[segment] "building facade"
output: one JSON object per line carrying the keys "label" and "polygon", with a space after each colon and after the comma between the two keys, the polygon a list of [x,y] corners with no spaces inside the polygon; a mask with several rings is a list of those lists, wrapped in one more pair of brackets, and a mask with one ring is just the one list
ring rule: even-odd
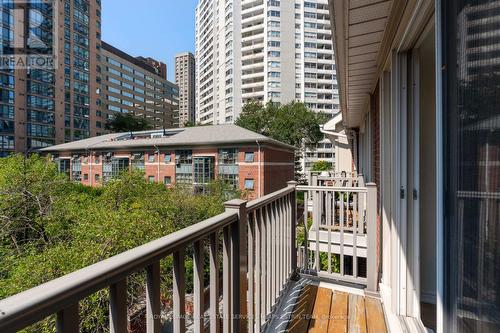
{"label": "building facade", "polygon": [[[96,135],[101,131],[97,126],[102,120],[97,93],[100,77],[97,70],[100,61],[101,33],[101,8],[100,1],[67,1],[55,2],[55,7],[46,6],[38,2],[22,4],[25,17],[16,17],[16,22],[26,21],[24,29],[29,29],[27,17],[32,13],[37,13],[35,17],[39,24],[39,29],[30,29],[30,34],[44,43],[53,46],[56,59],[55,69],[16,69],[3,66],[0,69],[1,84],[0,103],[0,155],[4,156],[13,152],[23,152]],[[2,51],[8,51],[14,43],[14,38],[20,34],[14,32],[14,2],[2,3]],[[57,31],[53,35],[50,31]]]}
{"label": "building facade", "polygon": [[[244,104],[250,101],[288,103],[294,101],[302,101],[312,110],[326,113],[332,116],[338,113],[339,96],[335,72],[335,63],[329,13],[327,0],[297,1],[247,1],[240,5],[229,4],[221,9],[217,7],[225,1],[206,0],[199,3],[197,14],[197,33],[196,56],[198,64],[198,120],[202,123],[222,123],[233,122],[238,116]],[[241,95],[235,93],[236,88],[241,88]],[[204,64],[218,64],[214,67]]]}
{"label": "building facade", "polygon": [[196,96],[195,87],[195,72],[196,72],[194,55],[189,52],[176,55],[175,60],[175,82],[179,89],[179,127],[183,127],[188,122],[196,122],[195,110],[196,106],[195,94]]}
{"label": "building facade", "polygon": [[[163,63],[153,60],[145,61],[146,58],[136,58],[102,41],[101,69],[102,79],[100,96],[102,103],[102,110],[106,120],[112,118],[114,113],[131,113],[137,116],[146,118],[155,129],[176,127],[178,123],[178,87],[164,78],[161,69]],[[99,125],[104,131],[104,124]]]}
{"label": "building facade", "polygon": [[131,133],[108,134],[98,137],[45,148],[43,152],[50,153],[56,158],[61,172],[65,172],[74,180],[90,186],[99,186],[117,176],[123,171],[135,168],[144,171],[145,176],[149,181],[162,183],[169,186],[175,184],[193,187],[196,192],[202,192],[212,182],[218,179],[226,181],[236,189],[242,190],[249,198],[259,197],[285,187],[287,182],[294,177],[294,148],[282,143],[234,125],[220,125]]}
{"label": "building facade", "polygon": [[200,0],[196,8],[196,20],[195,24],[196,30],[195,52],[196,72],[196,121],[205,124],[213,124],[232,123],[241,108],[241,82],[240,78],[241,48],[241,1]]}

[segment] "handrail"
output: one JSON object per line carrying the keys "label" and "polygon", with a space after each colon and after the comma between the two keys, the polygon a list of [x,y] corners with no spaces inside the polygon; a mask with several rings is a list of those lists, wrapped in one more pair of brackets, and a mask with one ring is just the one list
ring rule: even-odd
{"label": "handrail", "polygon": [[[161,330],[160,286],[161,282],[160,261],[169,255],[173,255],[173,326],[175,332],[185,332],[185,248],[193,245],[193,326],[195,332],[202,332],[205,324],[204,276],[205,266],[205,255],[209,255],[210,277],[209,323],[211,332],[220,329],[219,302],[221,294],[224,317],[224,331],[251,331],[260,332],[266,325],[290,278],[296,271],[295,225],[296,221],[296,182],[289,182],[287,187],[250,202],[237,199],[225,203],[225,212],[156,240],[114,256],[0,301],[0,332],[14,332],[56,314],[57,333],[79,332],[79,306],[81,301],[97,291],[109,288],[109,324],[111,333],[127,331],[127,277],[141,270],[146,270],[146,321],[147,331],[157,333]],[[222,279],[222,292],[218,286]],[[209,245],[206,253],[205,240]],[[222,264],[218,258],[222,253]]]}
{"label": "handrail", "polygon": [[247,204],[247,211],[250,211],[258,209],[266,205],[280,197],[284,196],[291,193],[296,189],[292,187],[286,187],[282,189],[264,196],[259,198],[252,201]]}
{"label": "handrail", "polygon": [[363,193],[367,192],[367,187],[349,187],[327,186],[316,186],[302,185],[298,185],[297,188],[298,191],[327,191],[344,192],[348,192]]}
{"label": "handrail", "polygon": [[77,300],[82,299],[101,289],[118,282],[127,276],[173,253],[175,249],[194,242],[217,230],[237,221],[239,215],[234,212],[225,212],[221,214],[180,230],[151,242],[119,254],[61,277],[53,280],[0,301],[0,332],[14,331],[35,323],[54,313],[60,311]]}

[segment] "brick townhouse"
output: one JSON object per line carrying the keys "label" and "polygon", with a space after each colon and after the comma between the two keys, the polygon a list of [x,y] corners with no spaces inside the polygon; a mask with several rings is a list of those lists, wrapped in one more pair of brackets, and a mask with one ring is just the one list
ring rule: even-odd
{"label": "brick townhouse", "polygon": [[51,154],[58,163],[60,171],[66,173],[74,180],[89,186],[99,186],[117,176],[125,170],[136,168],[144,171],[146,178],[152,182],[160,182],[166,185],[183,184],[194,187],[195,191],[203,191],[206,185],[217,179],[224,179],[237,188],[248,193],[249,198],[257,198],[286,186],[286,182],[294,179],[294,147],[234,125],[217,125],[177,129],[157,130],[126,133],[115,133],[44,148],[42,152]]}

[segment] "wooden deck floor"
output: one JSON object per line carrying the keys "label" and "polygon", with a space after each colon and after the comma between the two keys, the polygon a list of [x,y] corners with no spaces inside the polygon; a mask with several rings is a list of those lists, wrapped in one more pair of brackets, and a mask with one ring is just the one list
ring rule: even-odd
{"label": "wooden deck floor", "polygon": [[295,333],[310,332],[347,333],[387,333],[387,330],[382,305],[378,299],[333,290],[310,284],[306,284],[303,288],[294,307],[290,321],[287,326],[287,331]]}

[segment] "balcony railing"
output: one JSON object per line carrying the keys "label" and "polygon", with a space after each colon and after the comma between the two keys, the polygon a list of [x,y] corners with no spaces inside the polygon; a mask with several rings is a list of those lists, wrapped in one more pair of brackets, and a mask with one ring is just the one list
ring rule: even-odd
{"label": "balcony railing", "polygon": [[[184,332],[186,328],[185,297],[185,251],[187,247],[193,246],[193,331],[228,332],[260,332],[265,328],[283,296],[290,280],[297,272],[366,284],[369,290],[376,290],[376,237],[375,211],[376,203],[376,186],[370,183],[367,187],[347,188],[336,188],[317,186],[297,187],[295,182],[290,182],[288,187],[253,201],[234,200],[227,202],[224,213],[54,280],[0,301],[0,332],[15,332],[55,314],[57,332],[79,332],[79,303],[85,298],[102,289],[109,289],[109,322],[110,332],[127,332],[127,278],[137,272],[146,270],[146,322],[147,332],[160,332],[162,326],[160,295],[160,260],[173,255],[173,332]],[[357,239],[362,236],[367,238],[367,278],[361,278],[354,268],[352,273],[345,270],[346,264],[340,264],[340,271],[336,273],[330,261],[325,273],[320,263],[322,247],[307,246],[303,258],[314,258],[304,261],[297,270],[296,228],[297,222],[297,191],[312,193],[314,207],[312,216],[317,230],[321,228],[328,231],[327,255],[329,259],[338,254],[340,262],[345,262],[348,254],[352,254],[352,261],[356,262],[362,255]],[[207,289],[204,284],[204,259],[207,254],[209,261],[209,284]],[[339,233],[339,244],[331,242],[334,231]],[[222,236],[222,253],[219,249],[220,236]],[[307,223],[308,215],[306,208],[304,219]],[[223,290],[218,290],[220,278]],[[347,241],[350,236],[352,245]],[[222,265],[218,260],[222,256]]]}
{"label": "balcony railing", "polygon": [[[298,252],[301,272],[330,279],[365,285],[369,291],[376,291],[376,253],[377,236],[376,213],[376,185],[370,183],[365,187],[319,186],[297,186],[297,191],[304,193],[304,204],[303,229],[305,233],[305,245],[301,246]],[[312,225],[308,226],[310,217]]]}

